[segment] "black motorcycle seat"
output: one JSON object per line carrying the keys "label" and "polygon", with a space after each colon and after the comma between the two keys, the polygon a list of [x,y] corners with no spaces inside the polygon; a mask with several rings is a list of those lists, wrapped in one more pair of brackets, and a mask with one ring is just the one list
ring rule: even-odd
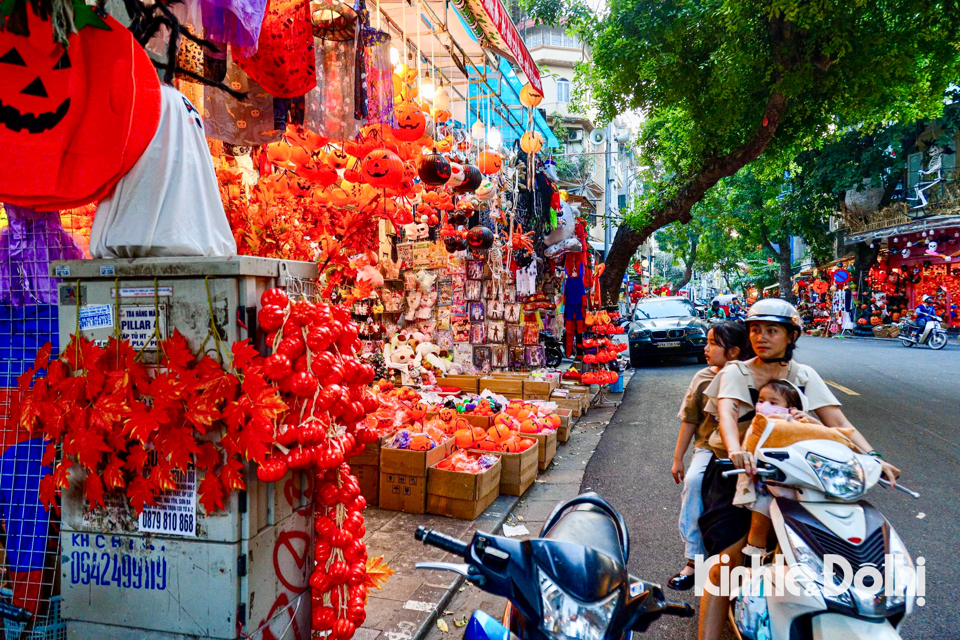
{"label": "black motorcycle seat", "polygon": [[544,534],[544,538],[581,545],[606,555],[624,565],[623,551],[620,542],[616,523],[602,510],[597,507],[586,505],[582,505],[565,513],[552,529]]}

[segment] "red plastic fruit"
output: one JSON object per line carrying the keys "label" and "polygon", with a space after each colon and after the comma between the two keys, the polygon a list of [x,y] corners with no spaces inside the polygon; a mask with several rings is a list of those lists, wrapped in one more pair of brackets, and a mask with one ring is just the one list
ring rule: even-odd
{"label": "red plastic fruit", "polygon": [[277,306],[281,308],[285,308],[289,302],[287,294],[283,289],[277,288],[267,289],[261,296],[260,301],[262,307],[271,306]]}

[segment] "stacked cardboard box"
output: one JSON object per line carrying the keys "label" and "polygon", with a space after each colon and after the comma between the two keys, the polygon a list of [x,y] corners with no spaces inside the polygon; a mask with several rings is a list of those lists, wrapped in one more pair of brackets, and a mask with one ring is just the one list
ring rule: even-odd
{"label": "stacked cardboard box", "polygon": [[380,455],[379,505],[381,509],[420,514],[425,513],[426,509],[428,470],[438,462],[449,456],[453,447],[453,438],[428,451],[414,451],[382,447]]}
{"label": "stacked cardboard box", "polygon": [[565,443],[569,440],[572,428],[572,411],[569,409],[560,408],[558,407],[554,413],[560,418],[560,426],[557,431],[557,438],[559,443]]}
{"label": "stacked cardboard box", "polygon": [[[512,453],[500,452],[496,454],[500,457],[502,467],[499,492],[502,495],[522,496],[534,482],[538,474],[539,446],[532,446],[525,451],[518,453]],[[477,453],[490,453],[485,451],[477,451]]]}
{"label": "stacked cardboard box", "polygon": [[522,399],[523,395],[523,386],[524,382],[523,378],[517,378],[502,376],[481,377],[479,383],[480,391],[488,390],[503,396],[509,399]]}
{"label": "stacked cardboard box", "polygon": [[523,386],[523,398],[526,400],[550,400],[551,393],[558,387],[559,383],[558,378],[553,378],[547,379],[539,377],[537,378],[529,378],[525,380]]}
{"label": "stacked cardboard box", "polygon": [[479,391],[478,384],[479,376],[461,375],[447,375],[437,380],[438,385],[444,387],[455,387],[460,388],[464,393],[477,394]]}
{"label": "stacked cardboard box", "polygon": [[380,441],[367,445],[363,453],[348,460],[352,472],[358,479],[360,485],[361,493],[366,500],[368,505],[376,507],[379,503],[379,485],[381,445]]}
{"label": "stacked cardboard box", "polygon": [[538,468],[542,471],[546,469],[552,461],[556,453],[557,447],[557,432],[553,430],[535,434],[522,434],[526,437],[534,438],[538,440]]}
{"label": "stacked cardboard box", "polygon": [[493,466],[479,474],[438,469],[434,466],[430,466],[426,509],[428,513],[468,520],[474,520],[486,510],[498,497],[501,478],[501,462],[499,458]]}

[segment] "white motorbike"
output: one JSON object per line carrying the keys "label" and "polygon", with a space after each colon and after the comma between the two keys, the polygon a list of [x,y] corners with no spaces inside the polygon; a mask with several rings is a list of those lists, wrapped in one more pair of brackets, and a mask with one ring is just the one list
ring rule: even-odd
{"label": "white motorbike", "polygon": [[[914,606],[919,582],[922,590],[922,570],[918,573],[901,539],[881,512],[861,498],[876,484],[890,484],[881,477],[881,463],[871,456],[855,453],[843,444],[827,440],[806,440],[784,448],[757,448],[758,474],[772,496],[770,512],[778,544],[774,553],[752,568],[739,568],[745,577],[740,585],[731,587],[731,619],[739,640],[900,640],[899,628]],[[742,474],[743,470],[734,468],[723,475]],[[897,488],[917,498],[917,494],[897,484]]]}
{"label": "white motorbike", "polygon": [[926,323],[921,333],[917,326],[905,320],[900,325],[900,332],[899,337],[903,346],[908,347],[925,344],[934,350],[939,350],[944,348],[948,341],[948,335],[941,325],[942,319],[938,317],[931,317]]}

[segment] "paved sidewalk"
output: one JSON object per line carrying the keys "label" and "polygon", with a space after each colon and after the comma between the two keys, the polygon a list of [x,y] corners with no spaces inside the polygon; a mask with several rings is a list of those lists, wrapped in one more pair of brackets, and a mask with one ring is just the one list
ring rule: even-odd
{"label": "paved sidewalk", "polygon": [[[408,514],[371,508],[364,511],[368,556],[383,556],[386,563],[397,572],[385,583],[383,590],[369,593],[366,620],[356,634],[357,640],[421,640],[434,632],[439,633],[436,622],[439,615],[446,620],[450,633],[442,634],[447,640],[462,636],[462,631],[454,623],[454,610],[468,618],[474,609],[465,612],[460,601],[465,593],[479,591],[471,587],[465,588],[463,579],[450,572],[418,571],[413,566],[419,562],[458,561],[435,548],[424,546],[413,538],[417,526],[425,526],[465,540],[470,540],[476,531],[499,533],[504,523],[526,526],[530,534],[522,538],[535,537],[552,510],[561,501],[578,494],[586,465],[598,443],[603,430],[615,411],[613,407],[592,408],[574,424],[569,442],[559,445],[554,461],[523,497],[501,496],[482,516],[472,522],[440,516]],[[494,598],[486,596],[491,602],[491,614],[498,607],[502,615],[503,604],[493,604]],[[621,394],[610,394],[608,399],[619,402]],[[633,372],[627,371],[626,383]]]}
{"label": "paved sidewalk", "polygon": [[[528,539],[537,537],[544,523],[558,503],[578,495],[586,466],[598,444],[603,431],[617,410],[613,407],[596,407],[578,420],[567,443],[559,446],[553,463],[520,500],[505,522],[512,526],[524,525],[530,533],[517,539]],[[502,617],[505,601],[485,593],[459,579],[450,592],[447,600],[417,633],[412,635],[413,640],[461,640],[466,628],[456,625],[470,618],[474,610],[481,609],[498,619]],[[438,616],[445,621],[448,632],[441,631],[436,622]],[[408,640],[407,636],[387,636],[381,640]],[[608,399],[619,402],[623,394],[609,394]],[[629,383],[634,371],[627,370],[625,384]]]}

